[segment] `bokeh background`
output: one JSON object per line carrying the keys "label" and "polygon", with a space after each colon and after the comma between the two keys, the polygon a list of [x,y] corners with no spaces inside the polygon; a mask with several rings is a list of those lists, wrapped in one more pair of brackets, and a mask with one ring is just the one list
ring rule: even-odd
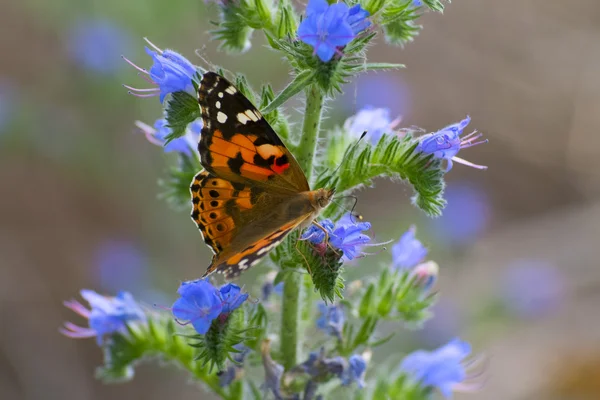
{"label": "bokeh background", "polygon": [[[417,225],[418,233],[440,265],[441,298],[434,317],[421,333],[401,332],[384,351],[402,353],[418,347],[433,348],[457,334],[473,343],[476,352],[487,356],[486,381],[483,391],[458,398],[511,400],[600,399],[600,157],[600,3],[596,0],[455,0],[442,15],[429,13],[421,19],[425,27],[420,36],[402,50],[380,43],[369,51],[372,60],[406,63],[407,69],[391,73],[366,75],[346,87],[346,94],[332,103],[329,125],[337,124],[365,105],[383,106],[403,118],[403,125],[417,125],[431,131],[471,115],[471,126],[483,132],[491,143],[460,153],[465,159],[490,166],[486,172],[456,165],[448,176],[448,205],[443,218],[431,221],[409,204],[410,187],[381,180],[374,190],[360,192],[358,211],[372,222],[377,240],[397,239],[412,223]],[[161,115],[159,100],[130,97],[121,83],[142,87],[144,83],[120,57],[122,53],[141,65],[150,66],[143,49],[145,35],[160,47],[172,47],[200,65],[205,62],[194,54],[195,50],[211,63],[245,74],[256,87],[267,80],[280,90],[288,78],[286,65],[263,47],[263,39],[256,34],[252,51],[238,57],[218,52],[206,32],[215,10],[198,0],[163,1],[159,0],[4,0],[0,2],[0,320],[0,399],[120,399],[209,398],[176,369],[150,363],[137,369],[134,382],[109,387],[94,380],[94,369],[102,357],[93,340],[73,341],[58,334],[60,324],[75,317],[60,304],[84,287],[110,293],[124,287],[146,302],[169,305],[180,282],[200,276],[210,257],[186,211],[173,210],[157,197],[157,182],[171,159],[134,129],[133,120],[152,122]],[[355,279],[391,256],[384,252],[350,270]],[[242,280],[252,291],[260,288],[259,272]],[[289,104],[289,112],[298,120],[300,100]]]}

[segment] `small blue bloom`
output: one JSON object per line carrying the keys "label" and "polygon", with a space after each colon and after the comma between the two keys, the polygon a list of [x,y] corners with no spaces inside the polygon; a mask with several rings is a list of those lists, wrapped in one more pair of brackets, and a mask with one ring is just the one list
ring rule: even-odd
{"label": "small blue bloom", "polygon": [[[306,12],[307,17],[303,20],[298,29],[298,36],[301,40],[314,48],[314,52],[322,61],[326,62],[330,61],[334,54],[339,51],[338,47],[347,45],[355,36],[353,29],[348,21],[349,11],[348,6],[344,3],[337,3],[330,5],[324,0],[310,0]],[[358,28],[362,22],[358,20],[354,22]]]}
{"label": "small blue bloom", "polygon": [[361,233],[370,229],[372,225],[368,222],[356,222],[352,220],[352,217],[345,217],[338,221],[331,237],[331,244],[336,248],[340,249],[348,260],[351,260],[357,257],[361,247],[370,241],[370,237]]}
{"label": "small blue bloom", "polygon": [[410,354],[405,358],[401,364],[400,369],[416,382],[420,382],[425,387],[437,387],[444,396],[448,398],[452,396],[452,392],[463,382],[467,379],[467,374],[465,369],[464,360],[471,352],[471,346],[466,342],[455,339],[445,345],[433,351],[417,351]]}
{"label": "small blue bloom", "polygon": [[281,295],[283,291],[283,282],[280,282],[276,285],[273,284],[277,275],[277,271],[271,271],[266,275],[264,283],[261,289],[262,293],[262,298],[265,302],[269,300],[270,296],[274,293]]}
{"label": "small blue bloom", "polygon": [[386,108],[376,108],[369,106],[362,109],[356,114],[348,119],[345,123],[344,126],[351,135],[357,138],[361,136],[364,131],[367,131],[367,136],[373,144],[376,144],[384,133],[391,133],[394,126],[398,121],[392,121],[390,117],[390,111]]}
{"label": "small blue bloom", "polygon": [[281,392],[281,381],[284,371],[284,367],[273,360],[270,354],[270,340],[264,340],[261,344],[261,352],[265,374],[265,387],[271,391],[276,399],[282,399]]}
{"label": "small blue bloom", "polygon": [[131,90],[130,93],[139,97],[153,97],[159,95],[160,102],[162,103],[167,95],[176,92],[183,91],[196,96],[192,81],[197,72],[196,67],[188,60],[180,54],[168,49],[163,51],[148,41],[147,41],[155,50],[145,47],[146,53],[153,58],[153,64],[149,71],[138,66],[123,56],[123,59],[143,74],[148,75],[151,82],[158,87],[143,89],[139,89],[126,85],[122,85]]}
{"label": "small blue bloom", "polygon": [[67,42],[69,56],[76,62],[83,67],[97,73],[108,75],[118,72],[122,66],[120,55],[131,50],[131,41],[128,33],[112,21],[103,19],[90,20],[80,21],[73,26],[70,30]]}
{"label": "small blue bloom", "polygon": [[[325,232],[320,228],[313,224],[307,228],[304,232],[301,237],[302,240],[307,240],[313,244],[321,244],[325,239]],[[326,231],[330,238],[333,234],[334,224],[330,219],[326,219],[319,222],[319,223]]]}
{"label": "small blue bloom", "polygon": [[356,4],[356,5],[350,8],[349,11],[347,20],[350,25],[352,29],[354,34],[356,35],[365,30],[372,24],[367,18],[369,17],[369,12],[362,8],[360,4]]}
{"label": "small blue bloom", "polygon": [[233,356],[233,361],[232,365],[229,365],[226,370],[218,374],[219,380],[219,384],[221,387],[225,387],[229,386],[232,382],[242,377],[243,375],[243,364],[247,354],[251,352],[251,349],[246,346],[242,344],[238,344],[233,347],[240,352]]}
{"label": "small blue bloom", "polygon": [[471,119],[468,115],[465,119],[460,122],[448,126],[436,132],[425,135],[421,137],[417,150],[425,154],[433,154],[435,158],[446,159],[447,163],[446,172],[450,171],[453,165],[453,161],[479,169],[487,169],[487,167],[474,164],[456,156],[459,150],[487,142],[487,140],[476,141],[483,135],[475,131],[461,138],[464,128],[469,124]]}
{"label": "small blue bloom", "polygon": [[242,305],[245,300],[249,297],[249,293],[242,293],[240,287],[236,285],[231,283],[227,283],[219,289],[220,295],[222,302],[223,307],[221,313],[224,314],[228,314],[230,313]]}
{"label": "small blue bloom", "polygon": [[221,313],[223,306],[219,291],[207,280],[203,279],[189,282],[183,282],[178,290],[180,297],[173,305],[172,310],[173,315],[179,320],[186,324],[191,323],[195,329],[200,334],[206,334],[211,325],[212,321],[218,317]]}
{"label": "small blue bloom", "polygon": [[320,313],[316,323],[317,327],[328,334],[336,337],[340,339],[342,338],[342,333],[345,321],[345,315],[343,310],[340,306],[332,305],[328,306],[323,303],[318,303],[319,313]]}
{"label": "small blue bloom", "polygon": [[132,295],[127,292],[119,292],[116,297],[111,297],[103,296],[91,290],[81,290],[81,296],[89,303],[91,310],[86,309],[82,304],[75,300],[68,301],[64,303],[65,306],[88,320],[89,328],[80,327],[69,322],[65,323],[64,327],[60,331],[65,335],[72,338],[84,338],[96,336],[98,345],[101,345],[104,337],[116,333],[126,333],[126,324],[131,321],[141,320],[145,320],[145,315],[142,309],[135,301]]}
{"label": "small blue bloom", "polygon": [[416,228],[415,226],[411,226],[408,231],[404,233],[400,239],[392,248],[393,268],[398,269],[411,269],[421,262],[426,256],[428,252],[427,248],[417,239],[415,238]]}
{"label": "small blue bloom", "polygon": [[364,379],[365,375],[367,366],[367,361],[362,355],[354,354],[348,359],[349,366],[344,372],[342,376],[342,384],[345,386],[349,385],[353,382],[356,382],[359,388],[363,389],[366,385]]}
{"label": "small blue bloom", "polygon": [[308,374],[312,377],[327,376],[328,374],[332,374],[336,375],[342,379],[347,368],[347,363],[342,357],[338,356],[330,358],[325,358],[325,348],[322,346],[319,352],[311,352],[307,360],[295,367],[295,370],[300,370]]}
{"label": "small blue bloom", "polygon": [[415,7],[419,7],[423,6],[423,1],[421,0],[413,0],[412,3],[413,6]]}

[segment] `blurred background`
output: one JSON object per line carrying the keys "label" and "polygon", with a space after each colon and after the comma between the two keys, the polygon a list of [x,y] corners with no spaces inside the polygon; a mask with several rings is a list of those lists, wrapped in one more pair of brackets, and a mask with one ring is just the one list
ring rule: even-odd
{"label": "blurred background", "polygon": [[[471,127],[484,133],[491,143],[460,153],[469,161],[490,166],[485,172],[458,165],[447,175],[449,204],[442,219],[430,220],[410,205],[411,188],[380,179],[375,189],[361,192],[357,210],[373,223],[376,240],[397,239],[412,223],[418,226],[418,235],[430,249],[430,258],[440,263],[440,301],[422,333],[402,333],[384,351],[402,354],[417,347],[432,348],[459,334],[488,359],[484,390],[457,398],[513,400],[600,399],[600,157],[600,3],[596,0],[455,0],[442,15],[429,13],[421,19],[425,30],[403,50],[380,43],[369,51],[371,60],[406,63],[406,70],[366,75],[346,87],[346,94],[333,102],[328,125],[339,124],[366,104],[389,108],[392,116],[402,116],[402,126],[417,125],[432,131],[471,115]],[[210,256],[186,210],[173,210],[157,197],[157,181],[172,158],[134,129],[134,119],[152,124],[162,112],[157,98],[139,99],[128,95],[121,83],[144,87],[144,81],[119,57],[122,53],[141,66],[150,66],[142,38],[146,36],[161,48],[171,47],[201,66],[196,50],[208,61],[245,74],[256,87],[268,80],[279,90],[286,84],[288,69],[277,55],[264,49],[261,35],[255,35],[252,52],[237,57],[218,52],[206,32],[215,9],[197,0],[170,2],[155,0],[2,0],[0,6],[0,181],[3,189],[0,201],[0,399],[210,398],[179,371],[149,363],[138,368],[133,382],[108,386],[94,380],[94,369],[102,360],[94,340],[74,341],[59,335],[58,328],[66,319],[81,323],[61,303],[85,287],[111,294],[123,287],[150,304],[170,305],[180,282],[199,277],[208,264]],[[368,274],[368,268],[391,259],[387,252],[349,268],[351,279]],[[256,292],[258,274],[245,276],[242,282]],[[298,121],[297,99],[287,108]]]}

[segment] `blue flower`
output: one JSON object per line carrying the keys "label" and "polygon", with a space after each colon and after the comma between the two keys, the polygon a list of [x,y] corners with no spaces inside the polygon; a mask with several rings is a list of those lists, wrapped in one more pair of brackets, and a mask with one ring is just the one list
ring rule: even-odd
{"label": "blue flower", "polygon": [[359,388],[365,388],[365,383],[364,378],[366,373],[367,361],[362,355],[354,354],[349,358],[348,363],[348,368],[344,372],[342,376],[342,384],[345,386],[349,385],[353,382],[356,382]]}
{"label": "blue flower", "polygon": [[65,335],[72,338],[84,338],[96,336],[98,345],[101,345],[104,337],[116,333],[126,333],[126,324],[131,321],[141,320],[145,320],[145,315],[142,309],[135,301],[132,295],[127,292],[119,292],[116,297],[111,297],[103,296],[91,290],[81,290],[80,295],[90,304],[91,310],[86,309],[82,304],[75,300],[67,301],[63,304],[68,308],[87,319],[88,319],[89,328],[83,328],[68,322],[59,330]]}
{"label": "blue flower", "polygon": [[413,6],[415,7],[419,7],[423,6],[423,1],[421,0],[413,0],[412,3]]}
{"label": "blue flower", "polygon": [[219,289],[221,299],[223,307],[221,313],[224,314],[228,314],[230,313],[242,305],[244,301],[248,298],[249,294],[247,293],[242,293],[240,287],[236,285],[231,283],[227,283]]}
{"label": "blue flower", "polygon": [[[301,237],[302,240],[307,240],[314,244],[321,244],[325,239],[325,232],[320,228],[313,224],[307,228],[304,232]],[[330,219],[326,219],[319,222],[319,223],[326,231],[330,238],[333,233],[334,223]]]}
{"label": "blue flower", "polygon": [[343,309],[339,306],[334,305],[328,306],[322,302],[318,304],[320,314],[316,322],[317,327],[328,334],[336,337],[341,340],[345,319],[345,315]]}
{"label": "blue flower", "polygon": [[445,345],[433,351],[417,351],[408,355],[401,363],[400,369],[409,376],[409,378],[419,383],[425,387],[437,387],[444,396],[448,398],[452,396],[452,392],[463,382],[468,378],[463,361],[471,352],[471,346],[466,342],[455,339]]}
{"label": "blue flower", "polygon": [[344,125],[345,129],[353,136],[357,138],[361,136],[364,131],[367,131],[367,136],[373,144],[376,144],[380,139],[383,134],[392,132],[392,130],[399,120],[392,121],[390,117],[390,111],[386,108],[376,108],[369,106],[362,109],[355,115],[347,119]]}
{"label": "blue flower", "polygon": [[347,21],[350,25],[354,34],[357,35],[371,26],[371,22],[367,19],[369,16],[369,12],[362,8],[360,4],[357,4],[349,9]]}
{"label": "blue flower", "polygon": [[181,297],[173,303],[172,312],[174,316],[185,324],[191,323],[195,329],[200,334],[206,334],[211,325],[212,321],[220,315],[223,309],[222,301],[219,292],[207,279],[181,283],[178,293]]}
{"label": "blue flower", "polygon": [[225,387],[229,386],[232,382],[242,377],[243,375],[243,364],[247,354],[251,352],[251,349],[246,346],[242,344],[238,344],[233,347],[239,352],[233,356],[233,363],[224,371],[217,374],[219,378],[219,384],[221,387]]}
{"label": "blue flower", "polygon": [[112,21],[101,19],[80,21],[70,29],[67,43],[69,56],[76,62],[83,67],[97,73],[108,75],[118,72],[122,66],[120,55],[131,50],[131,43],[129,34],[119,26]]}
{"label": "blue flower", "polygon": [[145,135],[148,141],[159,146],[164,146],[164,152],[176,152],[191,156],[199,141],[199,138],[202,127],[202,122],[200,118],[188,124],[186,131],[184,135],[171,141],[165,145],[166,137],[173,131],[168,127],[168,123],[165,118],[156,120],[153,127],[150,126],[140,121],[136,121],[135,124]]}
{"label": "blue flower", "polygon": [[464,129],[470,122],[470,118],[468,115],[465,119],[458,123],[452,124],[436,132],[425,135],[421,137],[417,150],[425,154],[433,154],[435,158],[446,159],[447,163],[446,172],[450,171],[453,165],[453,161],[479,169],[486,169],[488,167],[474,164],[456,156],[459,150],[487,142],[489,140],[484,140],[476,141],[483,135],[475,131],[461,138]]}
{"label": "blue flower", "polygon": [[368,222],[355,222],[352,217],[348,214],[338,221],[330,239],[332,246],[341,250],[348,260],[352,260],[357,257],[361,247],[370,241],[370,237],[361,232],[371,229],[371,224]]}
{"label": "blue flower", "polygon": [[270,271],[266,276],[264,282],[265,282],[261,288],[263,301],[268,301],[273,292],[277,294],[281,295],[283,291],[283,282],[280,282],[276,285],[273,284],[277,275],[277,271]]}
{"label": "blue flower", "polygon": [[[326,230],[329,237],[329,243],[334,247],[342,251],[344,256],[349,260],[356,258],[361,247],[370,241],[369,237],[360,232],[371,229],[371,224],[367,222],[355,222],[354,217],[348,214],[343,217],[335,224],[328,218],[318,223]],[[316,245],[322,244],[325,239],[325,232],[315,225],[311,225],[302,235],[300,239],[307,240]]]}
{"label": "blue flower", "polygon": [[[314,48],[314,52],[322,61],[326,62],[330,61],[334,54],[339,51],[337,48],[348,44],[355,36],[353,28],[348,21],[349,13],[348,6],[344,3],[337,3],[329,5],[326,0],[310,0],[306,10],[306,18],[303,20],[298,29],[298,36],[301,40]],[[357,19],[354,23],[357,28],[363,23]]]}
{"label": "blue flower", "polygon": [[392,248],[393,268],[398,269],[411,269],[421,262],[427,255],[428,251],[419,240],[415,238],[416,228],[415,226],[411,226],[408,231],[404,233],[400,239]]}
{"label": "blue flower", "polygon": [[160,102],[163,102],[166,95],[181,91],[187,92],[193,96],[196,96],[192,81],[193,77],[197,73],[197,69],[191,62],[181,55],[171,50],[162,50],[147,41],[155,50],[145,47],[146,53],[153,58],[153,64],[149,71],[139,67],[127,59],[122,57],[132,66],[142,73],[148,75],[152,83],[159,87],[144,89],[139,89],[124,85],[126,88],[130,89],[130,93],[140,97],[152,97],[158,95]]}

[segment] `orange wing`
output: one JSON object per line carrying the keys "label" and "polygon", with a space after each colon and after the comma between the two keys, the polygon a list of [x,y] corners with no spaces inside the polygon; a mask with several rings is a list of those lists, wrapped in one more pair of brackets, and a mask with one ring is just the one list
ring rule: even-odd
{"label": "orange wing", "polygon": [[237,276],[243,271],[253,266],[273,248],[280,243],[287,234],[309,217],[314,209],[306,197],[292,195],[268,193],[260,187],[231,182],[213,175],[207,171],[201,171],[194,179],[191,186],[192,201],[193,205],[191,215],[201,232],[205,242],[212,250],[214,254],[211,264],[203,276],[204,277],[216,271],[225,274],[227,279]]}
{"label": "orange wing", "polygon": [[229,181],[259,186],[273,191],[290,192],[300,192],[310,190],[305,176],[297,162],[271,127],[252,103],[224,78],[213,72],[205,72],[198,93],[198,98],[202,113],[203,123],[198,149],[203,167],[213,175],[220,177]]}

